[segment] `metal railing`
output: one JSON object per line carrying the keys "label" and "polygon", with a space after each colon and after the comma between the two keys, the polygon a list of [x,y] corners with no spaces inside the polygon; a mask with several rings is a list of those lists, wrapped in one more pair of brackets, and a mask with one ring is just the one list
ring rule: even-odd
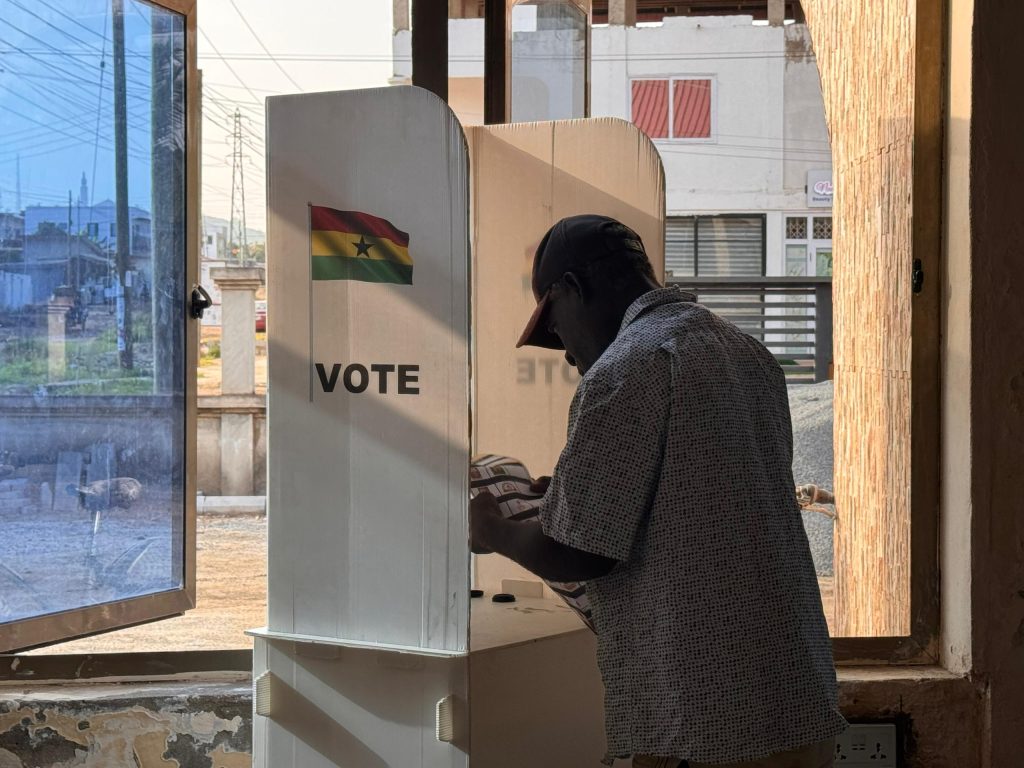
{"label": "metal railing", "polygon": [[762,342],[778,359],[789,383],[810,383],[830,379],[833,350],[832,282],[830,277],[731,277],[720,278],[673,276],[667,282],[697,294],[700,303],[737,325],[740,329]]}

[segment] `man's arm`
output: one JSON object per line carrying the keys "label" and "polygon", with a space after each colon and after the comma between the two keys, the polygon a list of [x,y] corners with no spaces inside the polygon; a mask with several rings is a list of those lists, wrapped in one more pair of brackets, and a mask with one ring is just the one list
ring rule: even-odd
{"label": "man's arm", "polygon": [[484,491],[473,499],[470,506],[470,531],[473,551],[478,553],[495,552],[506,556],[540,577],[553,581],[570,582],[587,580],[606,575],[616,564],[616,560],[579,550],[560,543],[544,534],[539,520],[514,521],[503,519],[493,495]]}

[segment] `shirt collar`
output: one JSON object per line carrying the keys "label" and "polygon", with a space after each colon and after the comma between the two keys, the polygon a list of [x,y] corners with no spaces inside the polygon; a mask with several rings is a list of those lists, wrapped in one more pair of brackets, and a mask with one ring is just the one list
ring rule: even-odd
{"label": "shirt collar", "polygon": [[668,287],[652,290],[640,296],[626,309],[619,331],[620,335],[625,328],[650,309],[664,304],[676,302],[696,303],[696,295],[682,290],[676,287]]}

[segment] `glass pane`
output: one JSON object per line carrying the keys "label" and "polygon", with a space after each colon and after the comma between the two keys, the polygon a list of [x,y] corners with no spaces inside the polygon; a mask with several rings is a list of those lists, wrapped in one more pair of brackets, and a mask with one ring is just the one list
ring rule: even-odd
{"label": "glass pane", "polygon": [[813,238],[819,240],[832,240],[832,217],[813,217]]}
{"label": "glass pane", "polygon": [[785,252],[785,274],[788,276],[807,276],[807,247],[804,245],[787,245]]}
{"label": "glass pane", "polygon": [[711,134],[711,95],[712,81],[708,79],[687,79],[673,82],[673,138],[685,139],[692,138],[709,138]]}
{"label": "glass pane", "polygon": [[100,0],[55,0],[41,4],[4,3],[0,40],[4,53],[0,85],[0,183],[5,231],[0,258],[0,523],[0,623],[180,588],[183,582],[184,310],[185,225],[184,174],[184,18],[141,2]]}
{"label": "glass pane", "polygon": [[587,20],[582,10],[570,2],[536,0],[515,5],[511,14],[511,121],[518,122],[580,118],[585,115],[586,86]]}
{"label": "glass pane", "polygon": [[833,260],[831,248],[819,248],[816,252],[815,274],[820,277],[825,276],[831,277],[833,273]]}

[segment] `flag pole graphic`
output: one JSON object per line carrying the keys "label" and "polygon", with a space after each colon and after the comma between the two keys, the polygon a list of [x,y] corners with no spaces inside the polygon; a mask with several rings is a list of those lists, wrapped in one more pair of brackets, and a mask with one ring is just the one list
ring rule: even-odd
{"label": "flag pole graphic", "polygon": [[309,251],[309,274],[308,285],[309,295],[308,299],[309,321],[309,359],[308,364],[309,386],[309,402],[312,403],[314,395],[314,384],[313,369],[314,371],[313,348],[314,339],[313,328],[313,270],[311,234],[312,230],[312,202],[307,202],[307,218],[308,232],[307,240]]}

